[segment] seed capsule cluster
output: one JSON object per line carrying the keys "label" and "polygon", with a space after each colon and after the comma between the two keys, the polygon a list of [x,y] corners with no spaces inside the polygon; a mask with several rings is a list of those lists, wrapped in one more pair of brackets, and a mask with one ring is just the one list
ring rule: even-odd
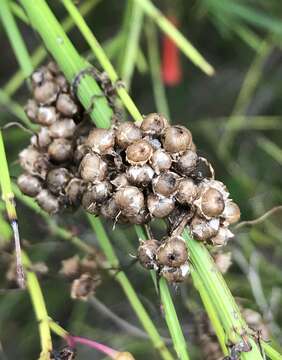
{"label": "seed capsule cluster", "polygon": [[154,240],[141,243],[138,251],[140,262],[147,268],[159,269],[160,274],[172,282],[181,282],[189,271],[187,250],[183,240],[172,232],[184,216],[193,237],[207,244],[217,246],[225,245],[229,238],[233,236],[227,226],[239,220],[240,214],[239,207],[230,199],[228,191],[223,183],[214,179],[214,171],[206,159],[199,156],[190,131],[186,127],[178,125],[170,125],[164,116],[154,113],[145,116],[140,123],[126,122],[114,123],[110,129],[96,129],[90,121],[81,121],[83,116],[77,103],[70,94],[69,87],[66,80],[53,63],[40,69],[32,75],[33,99],[28,102],[26,112],[30,119],[41,126],[40,131],[32,137],[30,146],[20,153],[20,163],[26,172],[18,178],[18,184],[23,193],[36,198],[40,206],[49,213],[56,213],[63,207],[72,207],[81,205],[88,212],[95,215],[101,215],[116,222],[134,224],[146,224],[155,218],[168,220],[171,228],[167,238],[160,243]]}

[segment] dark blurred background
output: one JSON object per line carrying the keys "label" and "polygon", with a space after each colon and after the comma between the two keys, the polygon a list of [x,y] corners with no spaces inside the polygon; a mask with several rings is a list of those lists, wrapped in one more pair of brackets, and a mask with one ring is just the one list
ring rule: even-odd
{"label": "dark blurred background", "polygon": [[[199,152],[214,164],[217,179],[222,180],[228,187],[232,197],[240,206],[243,221],[256,218],[275,206],[282,204],[282,148],[281,78],[282,74],[282,8],[279,0],[260,1],[212,0],[178,1],[154,1],[164,13],[177,19],[179,29],[215,68],[215,74],[212,78],[205,75],[180,53],[181,75],[174,85],[166,86],[165,92],[172,123],[186,125],[192,132]],[[41,282],[50,316],[72,333],[95,339],[116,348],[133,351],[137,359],[158,359],[159,355],[153,350],[149,341],[132,335],[123,330],[92,304],[70,299],[70,284],[58,274],[62,260],[77,254],[77,249],[55,237],[52,231],[40,217],[18,202],[18,214],[21,234],[33,261],[45,261],[49,269],[48,274],[42,278]],[[227,247],[232,253],[233,264],[225,278],[233,293],[243,305],[260,312],[277,342],[282,345],[281,325],[282,321],[281,285],[282,281],[282,230],[281,213],[277,212],[258,225],[234,230],[236,236]],[[40,348],[37,325],[28,294],[24,291],[12,290],[16,285],[6,280],[8,258],[3,251],[0,263],[1,290],[0,295],[0,359],[36,359]],[[122,31],[126,1],[103,0],[84,17],[101,43],[107,44]],[[156,103],[152,89],[146,32],[149,20],[145,16],[140,36],[140,46],[144,59],[137,61],[131,81],[130,91],[134,100],[143,114],[156,111]],[[195,335],[194,317],[201,309],[201,302],[189,279],[184,285],[171,289],[182,326],[192,352],[192,359],[202,359]],[[137,264],[125,270],[152,318],[164,336],[168,336],[159,301],[147,272]],[[142,328],[117,283],[103,273],[103,281],[96,294],[97,299],[106,305],[108,309],[137,327]],[[137,239],[131,227],[119,226],[113,231],[108,223],[110,234],[122,264],[126,267],[131,261],[130,254],[136,254]],[[4,131],[5,142],[11,175],[15,178],[19,172],[17,157],[19,151],[29,143],[29,134],[16,127]],[[18,65],[4,30],[0,25],[1,56],[0,61],[0,88],[4,86],[18,69]],[[96,238],[79,210],[74,214],[68,213],[54,217],[54,221],[73,231],[90,244],[97,244]],[[31,53],[42,43],[33,30],[18,20],[22,34]],[[89,57],[89,50],[78,30],[74,29],[69,34],[80,53]],[[0,105],[0,125],[17,120],[8,106],[3,100]],[[120,46],[108,53],[118,71],[122,66],[123,42]],[[30,95],[27,86],[22,86],[12,98],[23,106]],[[78,359],[103,359],[101,355],[80,346]],[[58,0],[48,2],[60,20],[67,14]],[[165,61],[164,35],[158,30],[160,60]],[[0,239],[9,236],[3,220],[5,216],[1,206]],[[62,340],[55,337],[54,343],[57,348],[63,347]],[[157,222],[152,227],[157,234],[160,228]]]}

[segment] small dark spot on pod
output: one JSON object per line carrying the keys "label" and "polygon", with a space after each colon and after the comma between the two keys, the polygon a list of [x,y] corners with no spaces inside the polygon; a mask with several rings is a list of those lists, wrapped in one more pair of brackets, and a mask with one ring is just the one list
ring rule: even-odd
{"label": "small dark spot on pod", "polygon": [[186,245],[183,239],[178,237],[174,237],[170,238],[166,241],[158,248],[157,253],[157,261],[161,266],[178,267],[184,264],[188,259],[188,255]]}

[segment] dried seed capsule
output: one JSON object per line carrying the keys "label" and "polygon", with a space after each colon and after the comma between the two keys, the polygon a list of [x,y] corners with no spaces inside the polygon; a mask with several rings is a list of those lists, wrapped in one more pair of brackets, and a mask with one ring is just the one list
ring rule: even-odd
{"label": "dried seed capsule", "polygon": [[22,173],[19,177],[18,176],[17,182],[19,189],[25,194],[31,197],[35,197],[40,192],[42,188],[41,181],[36,177],[29,174]]}
{"label": "dried seed capsule", "polygon": [[233,237],[234,237],[234,235],[227,227],[221,226],[218,231],[218,232],[215,236],[210,239],[211,244],[212,244],[215,246],[221,246],[226,245],[229,239]]}
{"label": "dried seed capsule", "polygon": [[134,216],[140,213],[140,211],[144,209],[144,196],[142,192],[136,187],[132,186],[126,186],[126,187],[119,189],[115,194],[115,200],[117,205],[123,214],[123,215],[128,216]]}
{"label": "dried seed capsule", "polygon": [[31,137],[31,141],[30,141],[33,146],[41,148],[45,148],[51,143],[52,139],[51,140],[49,129],[46,127],[41,127],[39,132]]}
{"label": "dried seed capsule", "polygon": [[161,142],[158,139],[154,138],[150,137],[152,136],[145,136],[144,139],[152,146],[153,150],[157,150],[161,148],[162,146]]}
{"label": "dried seed capsule", "polygon": [[126,175],[122,173],[117,176],[112,180],[111,181],[112,184],[118,189],[126,186],[130,184],[129,183]]}
{"label": "dried seed capsule", "polygon": [[67,161],[71,160],[73,153],[73,149],[71,141],[68,140],[63,138],[57,138],[59,139],[54,139],[48,148],[48,153],[50,157],[50,159],[56,163],[63,163]]}
{"label": "dried seed capsule", "polygon": [[137,141],[128,146],[126,150],[126,160],[132,165],[143,165],[150,160],[151,157],[153,153],[153,149],[152,147],[146,140],[142,139],[142,140]]}
{"label": "dried seed capsule", "polygon": [[115,142],[114,132],[111,130],[104,129],[100,128],[96,128],[92,130],[91,130],[86,140],[85,144],[89,147],[91,148],[91,150],[99,154],[104,154],[111,153],[113,149]]}
{"label": "dried seed capsule", "polygon": [[50,61],[47,65],[48,72],[49,71],[51,72],[53,76],[57,76],[60,72],[58,65],[53,61]]}
{"label": "dried seed capsule", "polygon": [[193,171],[189,175],[198,181],[203,181],[211,179],[213,179],[209,181],[212,181],[214,178],[214,170],[210,163],[206,159],[202,157],[198,157],[197,163],[196,166]]}
{"label": "dried seed capsule", "polygon": [[223,274],[225,274],[228,270],[232,264],[232,259],[231,261],[232,256],[231,252],[228,252],[224,253],[220,252],[213,255],[213,256],[215,264],[220,272]]}
{"label": "dried seed capsule", "polygon": [[33,87],[40,86],[45,82],[47,81],[51,81],[53,80],[53,76],[51,72],[44,66],[43,66],[39,68],[39,69],[32,73],[31,77],[32,85]]}
{"label": "dried seed capsule", "polygon": [[91,186],[91,189],[90,187],[89,192],[91,192],[93,200],[94,201],[98,203],[101,203],[105,201],[111,194],[112,187],[109,181],[104,181],[100,182],[95,185]]}
{"label": "dried seed capsule", "polygon": [[51,106],[40,106],[38,109],[37,120],[36,122],[44,126],[50,126],[56,122],[57,120],[57,115],[55,107]]}
{"label": "dried seed capsule", "polygon": [[197,163],[198,158],[197,154],[193,151],[191,150],[187,150],[179,159],[177,163],[177,168],[181,173],[185,175],[189,175],[195,170]]}
{"label": "dried seed capsule", "polygon": [[21,167],[29,173],[36,175],[42,178],[45,178],[47,173],[49,164],[45,156],[32,146],[29,146],[29,147],[21,151],[19,155],[19,159]]}
{"label": "dried seed capsule", "polygon": [[179,203],[185,205],[192,205],[198,194],[198,190],[197,185],[192,181],[194,180],[190,179],[184,178],[179,181],[178,187],[176,195],[176,198]]}
{"label": "dried seed capsule", "polygon": [[147,206],[150,213],[153,217],[159,218],[163,218],[169,215],[173,210],[175,206],[175,203],[173,198],[169,198],[160,196],[155,194],[150,194],[147,199]]}
{"label": "dried seed capsule", "polygon": [[183,239],[179,237],[176,236],[171,238],[166,241],[158,248],[157,253],[157,261],[161,266],[178,267],[184,264],[188,259],[188,255],[186,245]]}
{"label": "dried seed capsule", "polygon": [[58,212],[60,209],[60,207],[59,200],[54,196],[47,190],[44,189],[40,191],[36,198],[36,200],[39,205],[42,209],[50,214],[54,214]]}
{"label": "dried seed capsule", "polygon": [[169,154],[162,149],[157,149],[153,154],[150,160],[150,163],[152,167],[158,175],[159,173],[163,171],[169,170],[172,164],[172,160]]}
{"label": "dried seed capsule", "polygon": [[151,113],[144,118],[141,124],[141,128],[144,132],[144,133],[152,135],[161,135],[164,130],[168,125],[168,121],[165,118],[165,117],[157,113]]}
{"label": "dried seed capsule", "polygon": [[73,281],[71,289],[71,298],[76,299],[84,300],[85,301],[94,295],[96,288],[100,285],[101,281],[100,277],[98,275],[94,277],[86,273],[79,276],[81,277]]}
{"label": "dried seed capsule", "polygon": [[140,211],[141,212],[137,214],[132,216],[126,216],[126,218],[130,224],[140,225],[148,223],[150,220],[150,216],[148,212],[144,209]]}
{"label": "dried seed capsule", "polygon": [[107,174],[107,165],[97,154],[87,153],[83,158],[80,165],[80,174],[81,176],[85,181],[96,182],[96,183],[104,180]]}
{"label": "dried seed capsule", "polygon": [[156,262],[156,256],[157,250],[160,244],[159,241],[158,241],[154,239],[150,239],[152,240],[141,241],[137,251],[137,256],[140,263],[144,268],[149,269],[153,269],[157,270],[158,266]]}
{"label": "dried seed capsule", "polygon": [[24,109],[27,116],[31,121],[37,123],[38,106],[35,100],[31,99],[29,99]]}
{"label": "dried seed capsule", "polygon": [[208,217],[216,217],[220,215],[223,212],[225,204],[224,201],[222,194],[217,190],[213,188],[210,188],[203,193],[201,197],[201,209],[204,215]]}
{"label": "dried seed capsule", "polygon": [[56,138],[71,138],[74,134],[76,129],[76,125],[73,119],[63,119],[57,121],[49,127],[50,135],[51,137]]}
{"label": "dried seed capsule", "polygon": [[171,153],[179,153],[187,151],[191,146],[192,142],[192,137],[191,133],[188,129],[183,126],[171,126],[166,129],[164,134],[163,145],[165,150]]}
{"label": "dried seed capsule", "polygon": [[180,178],[176,173],[170,172],[162,172],[158,177],[153,180],[153,191],[158,194],[160,195],[167,196],[173,195],[176,191],[178,186],[178,183]]}
{"label": "dried seed capsule", "polygon": [[84,156],[89,152],[89,151],[88,147],[84,144],[80,145],[78,145],[75,149],[74,156],[73,154],[73,159],[76,164],[79,164]]}
{"label": "dried seed capsule", "polygon": [[151,167],[146,164],[142,166],[130,166],[126,171],[126,176],[129,182],[134,185],[141,186],[145,186],[149,184],[152,180],[154,175],[154,171]]}
{"label": "dried seed capsule", "polygon": [[210,220],[203,219],[197,216],[195,216],[192,220],[190,227],[191,229],[192,234],[197,240],[204,241],[204,242],[215,236],[219,230],[220,224],[219,219],[214,218]]}
{"label": "dried seed capsule", "polygon": [[78,108],[75,102],[74,102],[69,94],[60,94],[58,97],[56,104],[57,111],[58,111],[64,115],[70,117],[71,117],[77,113],[78,112]]}
{"label": "dried seed capsule", "polygon": [[134,124],[130,122],[124,122],[119,124],[117,129],[116,130],[116,141],[119,147],[120,147],[124,149],[134,142],[141,139],[142,137],[142,131]]}
{"label": "dried seed capsule", "polygon": [[173,268],[175,267],[171,267],[165,266],[161,269],[160,274],[162,276],[170,283],[178,283],[183,282],[190,272],[190,268],[188,262],[179,267]]}
{"label": "dried seed capsule", "polygon": [[56,76],[55,81],[56,83],[59,87],[62,92],[69,92],[69,88],[67,80],[63,75],[60,74]]}
{"label": "dried seed capsule", "polygon": [[70,180],[70,181],[67,185],[65,190],[67,198],[69,203],[74,206],[78,206],[81,199],[83,193],[85,189],[85,186],[82,180],[78,178],[74,178]]}
{"label": "dried seed capsule", "polygon": [[48,105],[52,103],[56,100],[57,97],[59,92],[59,88],[57,84],[52,81],[46,81],[40,86],[36,86],[34,89],[33,94],[34,98],[37,102],[38,103],[42,105]]}
{"label": "dried seed capsule", "polygon": [[49,190],[54,194],[58,195],[62,193],[65,189],[66,186],[69,181],[71,176],[69,172],[66,168],[56,168],[48,172],[47,179],[47,185]]}
{"label": "dried seed capsule", "polygon": [[227,200],[225,203],[225,207],[223,213],[220,215],[225,219],[225,223],[228,225],[229,224],[233,224],[239,221],[240,217],[240,209],[238,205],[234,202],[231,200]]}
{"label": "dried seed capsule", "polygon": [[87,212],[91,214],[98,215],[99,211],[98,205],[93,197],[93,195],[91,191],[87,191],[83,194],[82,199],[82,206]]}
{"label": "dried seed capsule", "polygon": [[120,211],[119,207],[118,206],[114,197],[111,197],[108,201],[103,204],[102,205],[100,211],[102,216],[106,218],[113,219],[111,220],[116,219]]}

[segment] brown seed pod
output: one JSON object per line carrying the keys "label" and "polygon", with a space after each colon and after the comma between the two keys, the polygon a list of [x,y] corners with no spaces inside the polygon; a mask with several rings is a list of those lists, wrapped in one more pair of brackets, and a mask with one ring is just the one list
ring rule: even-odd
{"label": "brown seed pod", "polygon": [[71,141],[68,140],[63,138],[57,138],[59,139],[54,139],[48,148],[48,153],[50,157],[51,160],[56,163],[63,163],[68,161],[72,159],[73,153],[73,147]]}
{"label": "brown seed pod", "polygon": [[53,76],[52,74],[47,67],[43,66],[37,70],[32,73],[31,77],[32,85],[33,87],[40,86],[45,82],[47,81],[51,81],[53,80]]}
{"label": "brown seed pod", "polygon": [[36,122],[44,126],[50,126],[56,122],[58,117],[56,111],[55,107],[51,106],[40,106],[38,109],[37,117]]}
{"label": "brown seed pod", "polygon": [[164,134],[163,145],[165,150],[172,154],[185,152],[186,151],[191,147],[192,141],[192,137],[191,133],[188,129],[183,126],[177,126],[179,125],[175,126],[171,126],[167,128],[166,129]]}
{"label": "brown seed pod", "polygon": [[177,169],[184,175],[189,175],[195,170],[197,163],[198,158],[197,154],[193,151],[191,150],[187,150],[179,159],[176,165]]}
{"label": "brown seed pod", "polygon": [[98,205],[93,197],[93,195],[91,191],[87,191],[83,194],[82,199],[82,206],[87,212],[91,214],[98,215],[99,213],[99,209]]}
{"label": "brown seed pod", "polygon": [[153,269],[157,270],[158,266],[156,262],[156,256],[157,250],[160,245],[159,241],[158,241],[154,239],[150,239],[152,240],[141,241],[137,251],[137,256],[140,263],[144,268],[149,269]]}
{"label": "brown seed pod", "polygon": [[65,193],[65,188],[70,179],[71,175],[67,169],[65,168],[56,168],[49,171],[47,177],[47,186],[50,191],[54,194],[58,195],[63,193],[64,191]]}
{"label": "brown seed pod", "polygon": [[160,174],[158,177],[154,179],[152,184],[153,186],[153,191],[157,194],[165,196],[170,196],[174,194],[177,190],[178,185],[180,178],[177,174],[173,172],[168,171]]}
{"label": "brown seed pod", "polygon": [[74,255],[74,256],[61,261],[61,268],[59,272],[59,273],[68,278],[74,278],[75,276],[79,276],[80,268],[80,259],[78,255]]}
{"label": "brown seed pod", "polygon": [[232,259],[231,261],[232,256],[231,252],[222,253],[224,252],[219,252],[215,254],[214,253],[213,257],[215,264],[220,272],[223,274],[225,274],[228,270],[232,264]]}
{"label": "brown seed pod", "polygon": [[30,141],[32,146],[37,147],[43,149],[47,147],[48,147],[52,140],[50,136],[50,133],[48,128],[46,127],[41,127],[38,133],[32,136]]}
{"label": "brown seed pod", "polygon": [[58,98],[56,104],[57,111],[68,117],[72,117],[73,116],[78,112],[78,108],[76,104],[73,100],[69,94],[63,94],[63,93],[58,96]]}
{"label": "brown seed pod", "polygon": [[25,107],[24,108],[26,114],[29,119],[33,122],[37,123],[38,106],[35,100],[31,99],[29,99]]}
{"label": "brown seed pod", "polygon": [[131,224],[139,225],[146,224],[150,221],[150,216],[148,212],[144,209],[140,211],[141,212],[137,214],[132,216],[126,216],[127,221]]}
{"label": "brown seed pod", "polygon": [[159,139],[151,137],[152,136],[146,136],[142,139],[144,139],[152,146],[153,150],[157,150],[161,148],[162,146],[161,141],[160,143]]}
{"label": "brown seed pod", "polygon": [[126,171],[126,176],[129,182],[133,185],[141,186],[145,186],[149,184],[152,180],[154,175],[154,170],[148,165],[146,164],[142,166],[130,166]]}
{"label": "brown seed pod", "polygon": [[101,280],[99,275],[98,277],[98,275],[94,277],[86,273],[84,274],[83,274],[77,279],[73,281],[71,289],[71,298],[76,299],[84,300],[85,301],[95,294],[95,292],[97,287],[101,284]]}
{"label": "brown seed pod", "polygon": [[114,132],[111,130],[104,129],[100,128],[93,128],[95,129],[91,130],[85,142],[86,145],[93,151],[99,154],[107,154],[112,152],[115,142]]}
{"label": "brown seed pod", "polygon": [[196,239],[204,242],[208,241],[211,238],[215,236],[219,230],[220,224],[219,219],[215,218],[208,220],[195,216],[192,220],[190,227],[192,234]]}
{"label": "brown seed pod", "polygon": [[234,237],[234,235],[227,227],[223,226],[222,225],[219,229],[217,234],[208,241],[215,246],[221,246],[226,245],[229,239],[233,237]]}
{"label": "brown seed pod", "polygon": [[82,195],[85,189],[85,185],[81,179],[77,178],[72,178],[67,185],[65,189],[65,192],[69,203],[73,206],[79,206]]}
{"label": "brown seed pod", "polygon": [[125,187],[120,189],[116,192],[114,197],[117,205],[124,216],[134,216],[140,213],[144,208],[144,196],[142,192],[136,187],[132,186],[127,186]]}
{"label": "brown seed pod", "polygon": [[225,203],[225,207],[223,213],[220,215],[226,220],[224,221],[226,225],[233,224],[239,221],[240,219],[240,209],[238,205],[234,202],[231,200],[227,200]]}
{"label": "brown seed pod", "polygon": [[49,72],[52,72],[50,73],[54,76],[56,76],[61,73],[60,72],[58,65],[53,61],[49,61],[46,67]]}
{"label": "brown seed pod", "polygon": [[86,181],[94,182],[95,183],[103,181],[106,178],[107,174],[107,166],[106,162],[102,160],[99,156],[99,155],[92,153],[87,153],[83,158],[80,165],[80,174],[82,178]]}
{"label": "brown seed pod", "polygon": [[61,74],[60,74],[56,76],[55,81],[56,83],[59,87],[61,91],[67,93],[65,92],[69,92],[69,86],[66,78]]}
{"label": "brown seed pod", "polygon": [[199,208],[201,213],[202,214],[207,218],[215,217],[219,216],[223,212],[225,205],[224,199],[220,191],[212,187],[207,189],[201,194],[199,201],[196,203],[201,205],[200,206]]}
{"label": "brown seed pod", "polygon": [[192,205],[198,194],[198,188],[197,186],[192,179],[186,178],[179,180],[178,188],[176,194],[176,198],[179,203],[185,205]]}
{"label": "brown seed pod", "polygon": [[74,162],[77,164],[79,164],[83,158],[89,151],[88,147],[84,144],[82,144],[77,146],[76,145],[73,157]]}
{"label": "brown seed pod", "polygon": [[90,187],[89,192],[91,192],[93,200],[94,201],[98,203],[101,203],[105,201],[111,195],[112,187],[111,183],[108,181],[102,181]]}
{"label": "brown seed pod", "polygon": [[160,196],[156,194],[149,194],[147,198],[147,206],[150,213],[153,217],[159,218],[163,218],[167,216],[172,212],[175,207],[175,203],[173,198],[166,197]]}
{"label": "brown seed pod", "polygon": [[190,268],[188,262],[179,267],[173,268],[175,267],[171,267],[165,266],[161,269],[160,274],[162,276],[170,283],[178,283],[183,282],[190,272]]}
{"label": "brown seed pod", "polygon": [[129,182],[126,175],[123,173],[122,173],[118,175],[112,180],[111,179],[111,183],[118,189],[126,186],[129,185]]}
{"label": "brown seed pod", "polygon": [[168,153],[162,149],[157,149],[153,154],[150,160],[150,164],[157,174],[160,174],[160,172],[169,170],[172,164],[172,160],[169,154],[170,153]]}
{"label": "brown seed pod", "polygon": [[41,178],[45,178],[47,173],[49,164],[45,156],[32,146],[30,146],[20,152],[19,157],[19,161],[22,168],[29,173],[40,177]]}
{"label": "brown seed pod", "polygon": [[164,266],[174,267],[178,267],[184,264],[188,259],[188,254],[186,245],[184,240],[178,236],[174,236],[165,241],[162,245],[158,248],[156,256],[157,256],[157,261],[159,265]]}
{"label": "brown seed pod", "polygon": [[57,97],[59,92],[59,88],[57,84],[52,81],[44,81],[42,85],[40,86],[36,86],[33,91],[33,96],[37,103],[41,105],[49,105],[55,101]]}
{"label": "brown seed pod", "polygon": [[37,196],[40,191],[41,191],[42,187],[41,181],[36,177],[29,174],[24,173],[20,175],[17,180],[17,184],[20,190],[26,195],[33,197]]}
{"label": "brown seed pod", "polygon": [[119,147],[123,148],[124,149],[134,142],[141,139],[142,137],[142,131],[134,124],[130,122],[124,122],[119,124],[116,130],[116,141]]}
{"label": "brown seed pod", "polygon": [[117,217],[120,212],[120,210],[118,206],[114,197],[111,197],[110,199],[103,204],[102,205],[100,209],[101,215],[106,218],[111,219],[113,220],[117,218]]}
{"label": "brown seed pod", "polygon": [[157,113],[151,113],[144,118],[141,124],[141,128],[144,132],[144,133],[152,135],[161,135],[164,130],[168,125],[168,122],[165,117]]}
{"label": "brown seed pod", "polygon": [[74,133],[75,133],[76,125],[73,119],[69,119],[65,118],[57,121],[49,127],[50,135],[53,138],[69,138],[73,137]]}
{"label": "brown seed pod", "polygon": [[60,210],[60,206],[59,201],[56,197],[51,194],[48,190],[44,189],[40,191],[36,198],[36,200],[39,205],[42,209],[50,214],[54,214],[58,212]]}
{"label": "brown seed pod", "polygon": [[127,147],[126,152],[126,160],[132,165],[143,165],[149,161],[153,153],[153,149],[152,146],[145,140],[144,139],[136,141]]}

